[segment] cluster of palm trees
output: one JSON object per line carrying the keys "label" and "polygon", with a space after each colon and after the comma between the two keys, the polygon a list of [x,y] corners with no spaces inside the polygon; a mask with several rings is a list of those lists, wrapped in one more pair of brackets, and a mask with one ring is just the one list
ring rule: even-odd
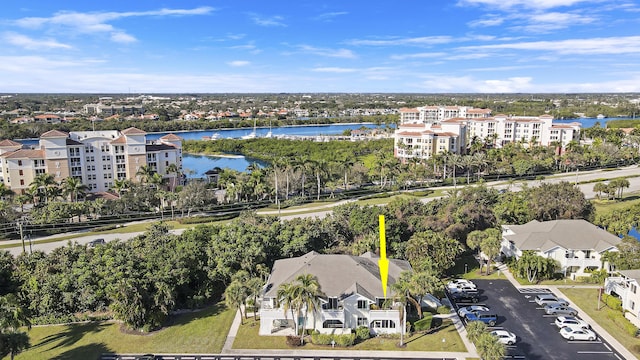
{"label": "cluster of palm trees", "polygon": [[[314,315],[320,307],[320,298],[323,294],[317,278],[310,274],[299,274],[292,282],[281,284],[277,291],[277,297],[279,304],[281,304],[286,317],[289,310],[294,322],[296,335],[302,335],[306,326],[309,312]],[[302,312],[303,316],[303,320],[301,328],[298,320]],[[300,336],[301,343],[303,343],[303,336]]]}
{"label": "cluster of palm trees", "polygon": [[76,202],[85,197],[87,190],[87,186],[83,183],[81,179],[74,177],[65,178],[61,183],[56,182],[54,176],[50,174],[44,173],[36,176],[27,189],[24,194],[15,195],[15,193],[6,187],[5,183],[0,183],[0,195],[3,199],[9,197],[14,197],[15,202],[19,204],[23,210],[24,205],[30,202],[36,205],[41,204],[46,204],[51,201],[61,198],[65,198],[72,202]]}

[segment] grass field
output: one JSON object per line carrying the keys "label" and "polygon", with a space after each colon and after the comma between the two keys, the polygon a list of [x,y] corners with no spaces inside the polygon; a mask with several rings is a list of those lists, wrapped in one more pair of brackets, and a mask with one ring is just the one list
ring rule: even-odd
{"label": "grass field", "polygon": [[113,352],[122,353],[220,353],[236,311],[226,309],[221,303],[200,311],[176,316],[170,320],[170,325],[160,330],[147,334],[129,334],[122,332],[120,324],[111,322],[95,322],[80,324],[34,327],[29,331],[29,335],[32,347],[15,358],[18,360],[73,359],[83,360],[88,359],[97,359],[100,354]]}
{"label": "grass field", "polygon": [[592,202],[594,206],[596,216],[614,212],[624,210],[634,205],[640,204],[640,194],[636,193],[630,193],[623,196],[622,200],[593,200]]}
{"label": "grass field", "polygon": [[598,289],[563,288],[559,289],[573,302],[591,317],[611,335],[615,338],[638,358],[640,358],[640,340],[626,332],[616,321],[626,320],[620,311],[613,310],[601,304],[601,309],[597,310]]}
{"label": "grass field", "polygon": [[[433,351],[464,352],[466,349],[451,320],[445,320],[440,328],[432,334],[415,334],[410,337],[405,337],[406,348],[398,348],[399,339],[391,339],[376,337],[357,344],[347,349],[352,350],[381,350],[404,351]],[[233,346],[234,349],[294,349],[286,345],[284,336],[258,336],[259,324],[250,318],[240,327]],[[295,349],[310,350],[332,350],[331,346],[323,346],[307,343],[303,346]],[[345,348],[336,347],[335,350],[344,350]]]}

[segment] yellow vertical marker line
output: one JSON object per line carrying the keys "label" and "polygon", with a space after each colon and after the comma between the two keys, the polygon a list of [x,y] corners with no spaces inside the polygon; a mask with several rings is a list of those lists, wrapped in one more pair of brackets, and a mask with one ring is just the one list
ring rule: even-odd
{"label": "yellow vertical marker line", "polygon": [[389,261],[386,256],[386,248],[385,225],[385,220],[384,215],[379,215],[380,247],[380,256],[379,263],[380,275],[384,297],[387,298],[388,271],[389,267]]}

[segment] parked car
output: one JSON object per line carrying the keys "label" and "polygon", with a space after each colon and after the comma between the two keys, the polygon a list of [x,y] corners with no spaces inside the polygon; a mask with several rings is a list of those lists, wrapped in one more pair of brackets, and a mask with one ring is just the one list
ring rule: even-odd
{"label": "parked car", "polygon": [[448,290],[451,292],[473,292],[478,293],[478,289],[474,286],[471,286],[467,284],[461,284],[454,287],[448,287]]}
{"label": "parked car", "polygon": [[460,291],[458,292],[452,292],[450,295],[454,302],[459,303],[468,302],[477,303],[479,300],[479,296],[477,292],[472,292]]}
{"label": "parked car", "polygon": [[106,244],[105,240],[102,238],[97,238],[99,239],[95,239],[87,243],[87,246],[90,247],[95,247],[99,245],[103,245]]}
{"label": "parked car", "polygon": [[468,314],[472,312],[479,312],[477,311],[484,312],[488,312],[490,311],[489,307],[480,305],[470,305],[472,306],[467,306],[463,307],[458,310],[458,314],[459,316],[464,318]]}
{"label": "parked car", "polygon": [[447,288],[472,288],[476,289],[477,287],[474,283],[468,280],[464,279],[456,279],[449,281],[447,284]]}
{"label": "parked car", "polygon": [[596,335],[593,331],[586,329],[575,327],[566,326],[561,329],[560,333],[565,339],[572,340],[584,340],[593,341],[597,339]]}
{"label": "parked car", "polygon": [[564,305],[568,305],[567,301],[561,298],[557,298],[555,295],[551,294],[540,294],[535,296],[535,301],[538,305],[543,306],[549,303],[558,303]]}
{"label": "parked car", "polygon": [[577,310],[568,306],[562,305],[546,305],[544,308],[545,313],[548,315],[563,315],[561,314],[575,316],[577,315]]}
{"label": "parked car", "polygon": [[491,335],[496,336],[499,342],[503,344],[510,345],[511,345],[515,344],[516,340],[516,335],[512,333],[505,330],[496,330],[491,332]]}
{"label": "parked car", "polygon": [[570,316],[558,316],[555,321],[555,325],[560,329],[567,326],[581,328],[586,329],[590,329],[590,325],[584,321],[580,319]]}
{"label": "parked car", "polygon": [[494,326],[497,322],[497,315],[492,313],[476,312],[472,312],[466,316],[467,321],[471,322],[472,321],[481,321],[485,323],[490,326]]}

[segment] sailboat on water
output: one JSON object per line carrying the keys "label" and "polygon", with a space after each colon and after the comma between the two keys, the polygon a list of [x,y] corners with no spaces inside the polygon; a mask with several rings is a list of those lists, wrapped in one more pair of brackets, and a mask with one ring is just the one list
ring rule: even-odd
{"label": "sailboat on water", "polygon": [[272,138],[273,136],[271,128],[271,120],[269,123],[269,130],[265,136],[265,138]]}
{"label": "sailboat on water", "polygon": [[256,130],[256,119],[254,119],[254,124],[253,131],[247,135],[242,136],[241,139],[253,139],[257,137]]}

